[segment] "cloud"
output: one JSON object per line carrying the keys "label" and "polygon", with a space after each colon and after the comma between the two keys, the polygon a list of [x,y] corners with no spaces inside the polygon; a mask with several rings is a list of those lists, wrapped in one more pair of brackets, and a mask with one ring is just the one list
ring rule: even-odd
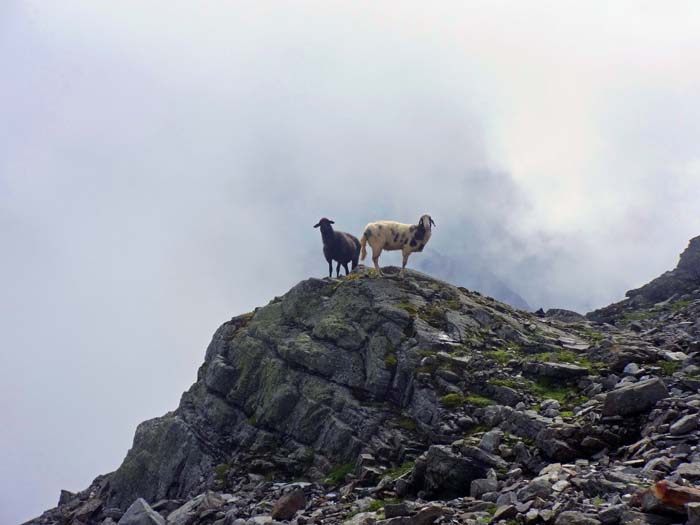
{"label": "cloud", "polygon": [[[688,239],[699,232],[700,163],[694,142],[700,121],[694,47],[699,13],[693,3],[666,12],[655,4],[568,6],[540,9],[513,3],[446,3],[428,10],[418,1],[390,7],[374,3],[334,4],[309,2],[274,8],[255,2],[230,4],[175,2],[49,5],[35,1],[1,5],[0,57],[8,74],[0,87],[0,224],[2,231],[0,331],[3,335],[2,406],[8,422],[0,433],[3,448],[0,521],[19,522],[56,503],[59,488],[81,489],[98,473],[116,469],[130,443],[136,424],[173,408],[193,378],[215,325],[283,293],[301,278],[326,275],[319,235],[312,227],[321,215],[333,217],[339,229],[359,234],[367,221],[389,218],[409,222],[427,210],[438,225],[425,253],[412,256],[413,268],[434,251],[464,262],[464,273],[483,266],[532,305],[587,310],[613,300],[672,266]],[[400,262],[396,254],[384,254],[383,264]]]}

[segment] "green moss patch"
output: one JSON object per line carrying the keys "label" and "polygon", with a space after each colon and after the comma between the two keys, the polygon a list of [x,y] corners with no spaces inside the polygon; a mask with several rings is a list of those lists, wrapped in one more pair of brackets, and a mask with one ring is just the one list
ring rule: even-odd
{"label": "green moss patch", "polygon": [[681,366],[681,362],[677,361],[664,361],[659,363],[661,370],[664,375],[669,376],[673,375]]}
{"label": "green moss patch", "polygon": [[691,304],[691,300],[678,300],[671,305],[671,309],[673,312],[677,312],[687,307]]}
{"label": "green moss patch", "polygon": [[347,463],[336,467],[330,471],[328,475],[324,480],[324,484],[329,485],[334,485],[344,480],[348,474],[353,473],[355,469],[354,463]]}
{"label": "green moss patch", "polygon": [[393,426],[407,430],[411,431],[416,430],[417,424],[415,420],[409,417],[402,417],[392,421]]}
{"label": "green moss patch", "polygon": [[406,311],[412,317],[416,317],[418,312],[418,309],[413,305],[407,302],[403,302],[405,303],[399,303],[395,305],[396,307]]}
{"label": "green moss patch", "polygon": [[481,407],[488,406],[494,404],[494,401],[488,398],[474,394],[470,394],[466,396],[460,394],[452,393],[453,394],[448,394],[442,397],[440,401],[445,407],[454,408],[465,405],[469,405]]}
{"label": "green moss patch", "polygon": [[218,464],[214,469],[215,481],[218,485],[222,486],[226,483],[226,478],[231,468],[230,464],[226,463]]}
{"label": "green moss patch", "polygon": [[397,479],[402,476],[412,471],[416,463],[410,460],[409,462],[405,462],[400,466],[389,470],[385,473],[393,480]]}

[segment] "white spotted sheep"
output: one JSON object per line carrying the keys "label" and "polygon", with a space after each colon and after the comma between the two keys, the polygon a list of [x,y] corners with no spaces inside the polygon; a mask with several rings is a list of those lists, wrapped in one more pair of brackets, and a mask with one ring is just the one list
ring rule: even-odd
{"label": "white spotted sheep", "polygon": [[329,266],[329,277],[332,277],[332,262],[334,259],[338,263],[336,269],[337,277],[339,277],[340,267],[342,263],[347,276],[349,274],[348,263],[352,262],[352,269],[355,269],[358,263],[360,248],[360,241],[354,236],[344,232],[334,231],[332,225],[335,222],[326,218],[321,218],[314,228],[320,228],[323,244],[323,252]]}
{"label": "white spotted sheep", "polygon": [[409,255],[413,252],[421,252],[431,237],[431,226],[436,225],[429,214],[424,214],[420,218],[417,225],[405,224],[393,221],[378,221],[367,224],[362,235],[361,246],[361,261],[366,258],[366,246],[368,242],[372,249],[372,258],[375,268],[379,275],[383,275],[377,263],[382,250],[402,250],[403,260],[400,277],[404,277],[405,269]]}

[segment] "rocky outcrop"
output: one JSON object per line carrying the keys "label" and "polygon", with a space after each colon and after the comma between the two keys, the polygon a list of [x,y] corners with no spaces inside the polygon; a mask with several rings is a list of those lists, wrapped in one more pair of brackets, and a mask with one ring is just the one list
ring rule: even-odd
{"label": "rocky outcrop", "polygon": [[[183,497],[208,487],[216,465],[245,465],[258,472],[320,478],[334,465],[353,462],[360,452],[384,442],[400,443],[405,439],[401,429],[386,424],[393,419],[408,418],[418,427],[428,429],[437,423],[442,404],[439,397],[468,389],[464,376],[449,369],[477,366],[479,355],[469,355],[472,348],[505,344],[537,346],[539,337],[548,334],[553,341],[565,334],[552,326],[490,300],[413,272],[405,281],[372,278],[365,274],[355,274],[346,280],[308,279],[266,306],[225,323],[214,335],[195,384],[184,394],[178,410],[140,425],[123,465],[104,483],[101,493],[108,505],[125,508],[140,496],[149,501]],[[429,381],[420,380],[421,361],[433,354],[443,363],[429,366],[436,375]],[[390,459],[400,462],[407,453],[400,446],[390,451]],[[558,365],[543,363],[544,374]],[[576,365],[562,364],[569,375]]]}
{"label": "rocky outcrop", "polygon": [[139,498],[129,507],[118,523],[118,525],[165,525],[165,521],[163,517],[152,509],[145,500]]}
{"label": "rocky outcrop", "polygon": [[679,263],[674,270],[667,272],[640,288],[628,291],[626,295],[631,298],[641,297],[650,302],[657,302],[665,300],[676,294],[690,293],[700,287],[700,235],[690,240],[687,247],[680,256]]}
{"label": "rocky outcrop", "polygon": [[117,472],[98,477],[88,489],[77,493],[62,491],[58,508],[49,510],[31,524],[113,525],[122,520],[149,523],[236,525],[289,522],[294,523],[461,523],[632,523],[667,514],[672,523],[692,512],[634,494],[665,480],[677,491],[700,480],[700,341],[700,291],[683,294],[664,304],[640,307],[627,301],[613,326],[561,311],[536,316],[410,270],[402,281],[391,268],[384,279],[361,267],[344,279],[307,279],[267,305],[227,321],[216,331],[193,386],[184,394],[176,410],[138,426],[132,447]]}
{"label": "rocky outcrop", "polygon": [[589,319],[599,322],[615,323],[626,318],[629,314],[644,308],[648,308],[659,303],[683,301],[692,296],[697,297],[700,292],[700,235],[690,240],[686,249],[681,253],[678,265],[674,270],[666,272],[640,288],[629,290],[626,294],[628,300],[613,304],[587,314]]}

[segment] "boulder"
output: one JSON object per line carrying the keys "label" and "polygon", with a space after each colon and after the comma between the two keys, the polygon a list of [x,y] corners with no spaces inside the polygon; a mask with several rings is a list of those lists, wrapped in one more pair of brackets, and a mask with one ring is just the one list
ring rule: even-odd
{"label": "boulder", "polygon": [[117,525],[165,525],[165,519],[159,514],[152,509],[144,499],[139,498],[131,505],[120,519]]}
{"label": "boulder", "polygon": [[78,521],[87,522],[102,508],[103,504],[102,500],[97,498],[93,498],[88,500],[75,510],[73,514],[73,519]]}
{"label": "boulder", "polygon": [[566,511],[560,513],[555,520],[555,525],[601,525],[601,522],[593,516],[577,511]]}
{"label": "boulder", "polygon": [[665,385],[661,379],[657,378],[654,378],[623,386],[608,393],[605,398],[603,408],[603,416],[628,416],[633,415],[647,411],[653,407],[659,400],[666,398],[669,394]]}
{"label": "boulder", "polygon": [[284,495],[278,499],[273,508],[271,514],[271,518],[278,520],[290,520],[297,512],[305,507],[307,503],[303,490],[298,489]]}
{"label": "boulder", "polygon": [[523,364],[523,372],[528,375],[564,381],[571,381],[588,375],[588,369],[577,365],[566,363],[544,362],[528,362]]}
{"label": "boulder", "polygon": [[422,480],[414,480],[419,482],[419,488],[423,489],[429,497],[434,498],[446,499],[468,495],[471,482],[476,479],[484,478],[487,470],[490,466],[478,458],[460,455],[453,451],[451,447],[443,445],[432,445],[424,457],[424,474]]}
{"label": "boulder", "polygon": [[671,425],[670,430],[671,435],[680,435],[690,433],[698,428],[698,414],[693,414],[684,416]]}
{"label": "boulder", "polygon": [[221,509],[225,503],[222,497],[216,493],[208,491],[195,497],[177,509],[171,512],[168,516],[168,525],[192,525],[197,522],[200,516],[207,511]]}
{"label": "boulder", "polygon": [[59,499],[58,504],[59,505],[63,505],[69,502],[77,496],[76,494],[70,491],[61,489]]}

